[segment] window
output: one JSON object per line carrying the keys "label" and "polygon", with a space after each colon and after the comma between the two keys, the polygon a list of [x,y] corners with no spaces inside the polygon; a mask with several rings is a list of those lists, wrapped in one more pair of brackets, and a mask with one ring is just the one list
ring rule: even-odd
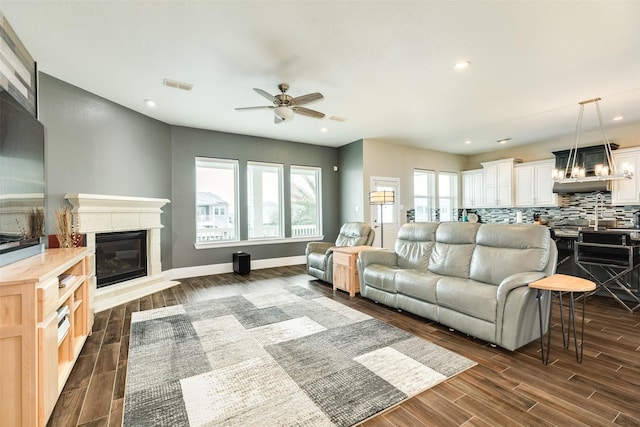
{"label": "window", "polygon": [[196,162],[196,242],[223,241],[233,241],[239,239],[237,211],[238,189],[238,160],[232,160],[205,158],[197,157]]}
{"label": "window", "polygon": [[314,167],[291,166],[290,176],[291,204],[291,237],[308,236],[317,236],[322,234],[321,225],[321,190],[320,186],[321,180],[321,169]]}
{"label": "window", "polygon": [[435,187],[435,171],[414,169],[414,195],[415,221],[418,222],[434,221],[438,218],[435,217],[435,202],[436,198]]}
{"label": "window", "polygon": [[458,174],[453,172],[439,172],[438,177],[438,206],[440,214],[440,221],[457,221],[458,199]]}
{"label": "window", "polygon": [[284,238],[282,195],[283,181],[283,165],[274,164],[248,162],[247,167],[248,226],[248,239],[273,238]]}

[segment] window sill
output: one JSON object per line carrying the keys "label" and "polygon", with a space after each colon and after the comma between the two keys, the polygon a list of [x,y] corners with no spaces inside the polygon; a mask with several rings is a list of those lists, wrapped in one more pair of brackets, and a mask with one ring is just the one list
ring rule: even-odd
{"label": "window sill", "polygon": [[240,240],[242,241],[224,241],[198,242],[194,243],[195,249],[202,249],[221,248],[230,247],[249,246],[268,245],[272,244],[293,243],[302,242],[321,241],[325,238],[323,234],[318,236],[290,237],[286,238],[270,239]]}

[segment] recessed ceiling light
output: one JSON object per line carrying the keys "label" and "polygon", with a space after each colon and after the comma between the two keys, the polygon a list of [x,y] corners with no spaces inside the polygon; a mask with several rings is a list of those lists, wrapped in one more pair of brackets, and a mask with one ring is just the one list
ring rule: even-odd
{"label": "recessed ceiling light", "polygon": [[455,64],[454,67],[455,70],[461,70],[466,68],[470,66],[470,61],[462,61]]}
{"label": "recessed ceiling light", "polygon": [[156,101],[152,99],[145,99],[144,102],[148,107],[155,107],[156,105]]}
{"label": "recessed ceiling light", "polygon": [[471,144],[473,142],[471,140],[467,140],[463,143],[467,144]]}
{"label": "recessed ceiling light", "polygon": [[624,118],[624,116],[620,115],[613,117],[613,119],[611,120],[618,121],[623,120]]}
{"label": "recessed ceiling light", "polygon": [[511,138],[504,138],[496,141],[500,144],[506,144],[509,140],[510,142]]}
{"label": "recessed ceiling light", "polygon": [[321,132],[325,133],[328,132],[328,129],[324,127],[320,129],[320,133]]}

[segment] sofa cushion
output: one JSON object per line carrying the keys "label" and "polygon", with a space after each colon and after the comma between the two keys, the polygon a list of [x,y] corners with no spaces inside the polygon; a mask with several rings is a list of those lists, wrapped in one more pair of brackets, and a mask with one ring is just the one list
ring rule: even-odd
{"label": "sofa cushion", "polygon": [[396,273],[396,281],[397,293],[435,304],[437,303],[436,294],[436,287],[437,283],[443,276],[438,275],[433,273],[415,270],[401,270]]}
{"label": "sofa cushion", "polygon": [[436,231],[439,227],[439,223],[426,222],[424,223],[412,223],[404,224],[399,230],[395,245],[395,251],[397,255],[397,261],[398,267],[408,269],[426,270],[428,262],[435,240],[435,235]]}
{"label": "sofa cushion", "polygon": [[448,308],[473,317],[492,322],[496,322],[497,299],[496,297],[497,287],[489,284],[479,282],[474,280],[451,277],[442,277],[437,284],[436,295],[439,306]]}
{"label": "sofa cushion", "polygon": [[476,233],[480,225],[476,223],[462,223],[452,222],[450,223],[442,223],[438,228],[436,232],[436,242],[432,252],[428,265],[428,270],[434,273],[447,276],[462,278],[468,278],[469,274],[471,259],[475,245]]}
{"label": "sofa cushion", "polygon": [[476,236],[476,246],[472,257],[469,278],[498,286],[505,278],[513,274],[523,272],[538,272],[544,270],[549,260],[550,252],[550,233],[546,226],[529,224],[483,224],[479,229]]}
{"label": "sofa cushion", "polygon": [[366,285],[371,287],[389,292],[396,293],[395,276],[398,270],[397,269],[379,264],[369,264],[363,272],[363,277],[362,279]]}

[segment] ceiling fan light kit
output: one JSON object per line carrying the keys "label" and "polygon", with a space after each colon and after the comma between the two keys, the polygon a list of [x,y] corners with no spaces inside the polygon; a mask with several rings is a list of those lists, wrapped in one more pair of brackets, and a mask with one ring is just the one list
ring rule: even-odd
{"label": "ceiling fan light kit", "polygon": [[235,110],[266,109],[270,109],[274,110],[274,124],[290,121],[296,113],[315,118],[324,118],[325,114],[308,108],[300,106],[323,99],[323,95],[318,92],[310,93],[306,95],[295,97],[291,96],[285,93],[289,88],[289,84],[282,83],[277,86],[281,93],[276,95],[272,95],[262,89],[254,88],[254,91],[266,99],[272,102],[273,106],[240,107]]}
{"label": "ceiling fan light kit", "polygon": [[293,110],[286,106],[279,106],[274,109],[275,116],[281,120],[283,121],[287,121],[292,119],[294,114]]}

